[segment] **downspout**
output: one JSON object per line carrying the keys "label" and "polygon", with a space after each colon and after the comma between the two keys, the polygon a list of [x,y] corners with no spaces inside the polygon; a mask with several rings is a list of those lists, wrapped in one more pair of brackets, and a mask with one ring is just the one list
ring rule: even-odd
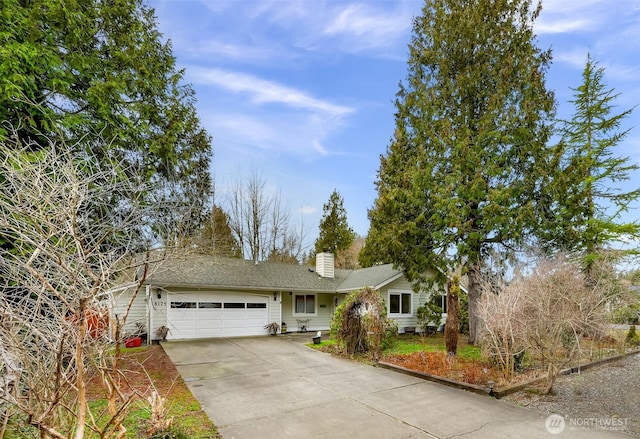
{"label": "downspout", "polygon": [[145,300],[147,305],[147,339],[146,341],[147,345],[151,345],[151,330],[153,322],[152,315],[151,288],[148,283],[145,288],[145,292],[146,298]]}
{"label": "downspout", "polygon": [[[281,290],[279,293],[280,298],[279,303],[279,311],[278,315],[279,315],[278,325],[282,325],[282,299],[283,295]],[[280,326],[280,330],[282,334],[282,329]]]}

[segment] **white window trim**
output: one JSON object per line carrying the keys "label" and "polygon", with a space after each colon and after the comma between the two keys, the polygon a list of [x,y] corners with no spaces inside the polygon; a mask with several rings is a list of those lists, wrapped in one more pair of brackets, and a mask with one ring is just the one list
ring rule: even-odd
{"label": "white window trim", "polygon": [[[388,317],[393,318],[402,318],[413,317],[414,315],[413,308],[414,310],[414,296],[413,291],[409,290],[389,290],[387,295],[387,299]],[[401,299],[403,294],[410,294],[410,313],[393,313],[390,311],[391,295],[400,295],[400,299]],[[402,299],[400,301],[400,306],[402,306]]]}
{"label": "white window trim", "polygon": [[[318,301],[318,297],[317,293],[296,293],[294,292],[292,296],[292,317],[318,317],[318,308],[319,306]],[[314,313],[296,313],[296,296],[314,296]]]}

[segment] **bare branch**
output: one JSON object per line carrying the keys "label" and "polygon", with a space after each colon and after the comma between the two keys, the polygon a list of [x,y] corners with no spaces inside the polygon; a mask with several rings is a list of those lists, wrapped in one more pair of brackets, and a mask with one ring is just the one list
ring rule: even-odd
{"label": "bare branch", "polygon": [[[95,157],[89,152],[92,148],[81,141],[73,145],[54,143],[23,148],[19,143],[4,142],[0,144],[0,241],[11,242],[10,248],[0,245],[0,358],[5,366],[0,372],[0,398],[26,417],[45,437],[66,438],[71,437],[84,438],[101,431],[87,404],[87,385],[94,370],[101,374],[110,391],[110,418],[107,422],[119,436],[125,431],[121,424],[131,400],[123,397],[118,367],[120,328],[125,324],[135,297],[152,271],[164,257],[164,250],[150,250],[156,232],[144,220],[157,217],[162,205],[146,204],[144,194],[153,189],[138,182],[145,180],[136,176],[136,170],[120,160],[107,156]],[[123,283],[130,275],[133,279],[133,295],[122,316],[116,316],[116,338],[109,333],[107,321],[110,311],[124,292],[114,293],[114,286]],[[110,437],[102,431],[100,437]]]}

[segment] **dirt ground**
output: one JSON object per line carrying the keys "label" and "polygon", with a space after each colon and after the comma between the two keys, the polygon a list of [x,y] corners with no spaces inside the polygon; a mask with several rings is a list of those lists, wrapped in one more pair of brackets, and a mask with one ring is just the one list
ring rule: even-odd
{"label": "dirt ground", "polygon": [[452,358],[443,352],[416,352],[411,354],[395,355],[386,355],[383,361],[409,369],[472,384],[486,385],[488,381],[492,381],[497,382],[499,378],[499,372],[489,363],[482,363],[475,361],[470,361],[454,357]]}
{"label": "dirt ground", "polygon": [[[140,398],[147,398],[154,388],[162,395],[168,395],[174,387],[182,385],[186,387],[180,378],[177,370],[160,345],[153,345],[145,348],[122,349],[122,357],[119,369],[121,374],[121,381],[127,395],[137,393]],[[104,389],[96,375],[89,388],[91,397],[96,399],[104,397]]]}

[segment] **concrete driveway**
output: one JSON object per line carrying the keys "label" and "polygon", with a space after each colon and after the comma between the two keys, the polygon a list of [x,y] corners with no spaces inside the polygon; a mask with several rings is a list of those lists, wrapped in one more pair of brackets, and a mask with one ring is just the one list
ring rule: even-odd
{"label": "concrete driveway", "polygon": [[548,422],[545,415],[501,401],[441,385],[391,371],[338,358],[303,346],[311,340],[311,336],[286,335],[274,337],[244,338],[165,342],[163,346],[191,390],[225,439],[290,438],[382,438],[389,439],[412,438],[585,438],[630,437],[619,432],[588,429],[579,430],[566,421],[562,430],[562,421]]}

